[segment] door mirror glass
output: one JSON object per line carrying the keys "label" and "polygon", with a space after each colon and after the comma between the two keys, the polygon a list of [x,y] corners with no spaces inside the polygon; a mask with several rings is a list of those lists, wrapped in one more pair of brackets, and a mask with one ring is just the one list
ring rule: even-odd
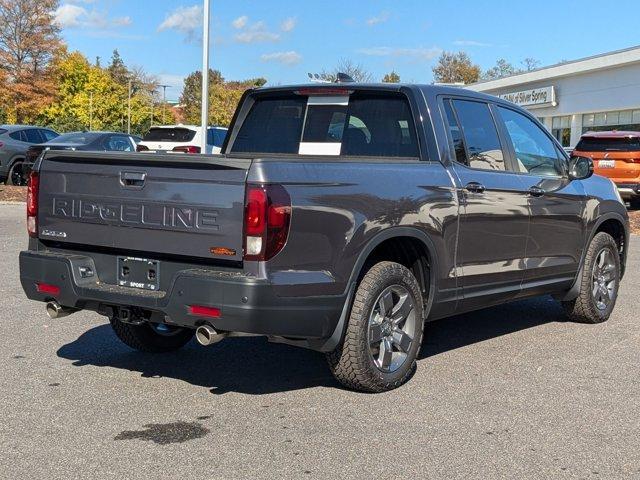
{"label": "door mirror glass", "polygon": [[571,180],[581,180],[586,179],[592,176],[594,171],[594,167],[593,160],[587,157],[572,157],[570,161],[569,170],[569,176]]}

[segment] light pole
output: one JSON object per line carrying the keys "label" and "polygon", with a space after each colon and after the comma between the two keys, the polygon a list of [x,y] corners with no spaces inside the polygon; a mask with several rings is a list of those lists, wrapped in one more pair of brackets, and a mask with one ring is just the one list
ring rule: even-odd
{"label": "light pole", "polygon": [[128,80],[128,105],[127,126],[127,134],[130,134],[131,130],[131,107],[132,85],[132,80]]}
{"label": "light pole", "polygon": [[163,95],[162,114],[162,124],[165,125],[165,120],[166,100],[166,89],[171,86],[167,85],[159,85],[159,87],[163,88]]}
{"label": "light pole", "polygon": [[207,145],[209,98],[209,49],[210,17],[210,0],[204,0],[203,21],[203,58],[202,81],[201,126],[202,124],[201,146],[201,153],[206,153],[207,149]]}

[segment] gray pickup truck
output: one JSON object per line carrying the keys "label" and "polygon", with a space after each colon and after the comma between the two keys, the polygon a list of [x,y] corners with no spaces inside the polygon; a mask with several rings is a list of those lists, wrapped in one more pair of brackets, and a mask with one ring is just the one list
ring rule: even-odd
{"label": "gray pickup truck", "polygon": [[132,153],[44,152],[30,177],[27,211],[29,249],[20,254],[21,285],[29,298],[46,303],[49,316],[56,318],[84,309],[107,316],[117,336],[130,347],[147,352],[165,352],[182,347],[194,336],[204,346],[237,335],[266,335],[269,339],[326,353],[331,372],[348,388],[376,392],[396,388],[412,376],[423,337],[424,322],[523,298],[550,294],[562,302],[571,320],[592,323],[606,321],[613,310],[625,265],[629,233],[627,211],[611,181],[594,175],[590,158],[570,158],[532,115],[504,100],[456,88],[413,85],[372,85],[341,83],[257,89],[246,93],[238,107],[221,155],[148,155]]}

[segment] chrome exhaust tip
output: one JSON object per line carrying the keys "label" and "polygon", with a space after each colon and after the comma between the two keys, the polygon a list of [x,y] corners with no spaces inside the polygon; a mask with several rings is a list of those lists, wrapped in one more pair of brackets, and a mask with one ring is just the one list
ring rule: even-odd
{"label": "chrome exhaust tip", "polygon": [[62,318],[72,314],[76,311],[73,309],[67,308],[60,305],[57,302],[53,301],[46,304],[46,311],[49,318],[54,319]]}
{"label": "chrome exhaust tip", "polygon": [[212,326],[208,325],[202,325],[196,329],[196,339],[200,345],[207,346],[217,343],[224,339],[228,335],[225,333],[218,333]]}

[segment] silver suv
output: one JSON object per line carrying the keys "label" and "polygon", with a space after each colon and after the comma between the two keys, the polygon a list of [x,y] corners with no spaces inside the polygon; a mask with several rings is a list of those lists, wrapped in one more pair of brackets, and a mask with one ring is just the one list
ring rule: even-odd
{"label": "silver suv", "polygon": [[59,136],[55,131],[46,128],[20,125],[0,125],[0,182],[5,182],[10,185],[26,185],[27,169],[23,168],[27,150],[31,145],[43,143],[51,140]]}

